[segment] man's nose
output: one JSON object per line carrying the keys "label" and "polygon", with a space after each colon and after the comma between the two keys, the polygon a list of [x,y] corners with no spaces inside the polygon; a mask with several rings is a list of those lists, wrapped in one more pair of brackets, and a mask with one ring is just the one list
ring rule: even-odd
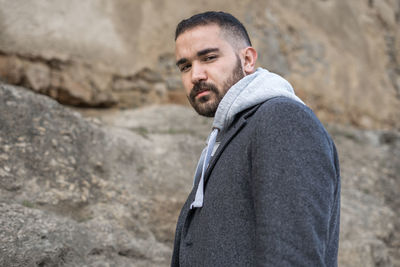
{"label": "man's nose", "polygon": [[203,81],[207,79],[207,74],[206,70],[202,65],[197,63],[193,63],[192,66],[192,71],[191,75],[192,83],[195,84],[201,81]]}

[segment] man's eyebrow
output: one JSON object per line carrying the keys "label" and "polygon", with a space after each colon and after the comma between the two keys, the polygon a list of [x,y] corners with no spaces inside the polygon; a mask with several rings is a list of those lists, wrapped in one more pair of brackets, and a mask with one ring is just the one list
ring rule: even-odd
{"label": "man's eyebrow", "polygon": [[205,55],[209,53],[216,52],[220,51],[219,50],[219,48],[209,48],[202,50],[198,52],[197,51],[197,56],[200,57]]}
{"label": "man's eyebrow", "polygon": [[[202,50],[196,53],[197,57],[199,57],[209,54],[207,53],[218,52],[219,50],[219,48],[207,48],[203,50]],[[176,66],[182,65],[183,64],[187,62],[189,60],[186,58],[182,58],[180,59],[176,62]]]}
{"label": "man's eyebrow", "polygon": [[176,63],[176,66],[180,67],[178,66],[181,65],[187,62],[189,60],[185,58],[183,58],[179,59]]}

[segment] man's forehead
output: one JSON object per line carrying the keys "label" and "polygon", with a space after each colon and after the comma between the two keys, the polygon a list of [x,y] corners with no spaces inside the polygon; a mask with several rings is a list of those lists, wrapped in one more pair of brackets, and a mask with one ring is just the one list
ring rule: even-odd
{"label": "man's forehead", "polygon": [[186,30],[178,37],[175,43],[176,47],[177,48],[200,45],[208,43],[216,42],[221,41],[221,31],[218,25],[205,25],[197,26],[191,29]]}
{"label": "man's forehead", "polygon": [[192,28],[187,29],[178,36],[177,41],[180,39],[184,38],[193,37],[197,35],[208,34],[214,34],[219,35],[221,31],[221,27],[217,24],[213,23],[209,24],[203,25],[198,25]]}
{"label": "man's forehead", "polygon": [[182,33],[177,39],[175,43],[175,54],[177,60],[182,57],[187,57],[191,55],[193,56],[198,53],[198,52],[208,48],[218,48],[226,45],[224,40],[220,34],[220,29],[218,25],[211,24],[213,25],[205,25],[197,26]]}

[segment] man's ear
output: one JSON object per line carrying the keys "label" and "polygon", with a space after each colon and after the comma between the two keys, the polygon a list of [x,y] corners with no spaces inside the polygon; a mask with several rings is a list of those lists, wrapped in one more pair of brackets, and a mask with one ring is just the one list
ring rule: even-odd
{"label": "man's ear", "polygon": [[255,65],[257,58],[257,54],[256,50],[252,47],[247,47],[241,51],[244,59],[244,62],[243,69],[246,74],[247,75],[253,73],[255,70]]}

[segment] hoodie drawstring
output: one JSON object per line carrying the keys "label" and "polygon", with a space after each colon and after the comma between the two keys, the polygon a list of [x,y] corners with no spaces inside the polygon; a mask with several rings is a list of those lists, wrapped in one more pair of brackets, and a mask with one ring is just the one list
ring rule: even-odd
{"label": "hoodie drawstring", "polygon": [[197,208],[199,208],[203,206],[204,191],[204,178],[205,172],[208,166],[216,139],[219,130],[216,127],[210,134],[207,144],[207,148],[202,168],[201,177],[196,193],[194,202],[190,205],[190,209]]}

